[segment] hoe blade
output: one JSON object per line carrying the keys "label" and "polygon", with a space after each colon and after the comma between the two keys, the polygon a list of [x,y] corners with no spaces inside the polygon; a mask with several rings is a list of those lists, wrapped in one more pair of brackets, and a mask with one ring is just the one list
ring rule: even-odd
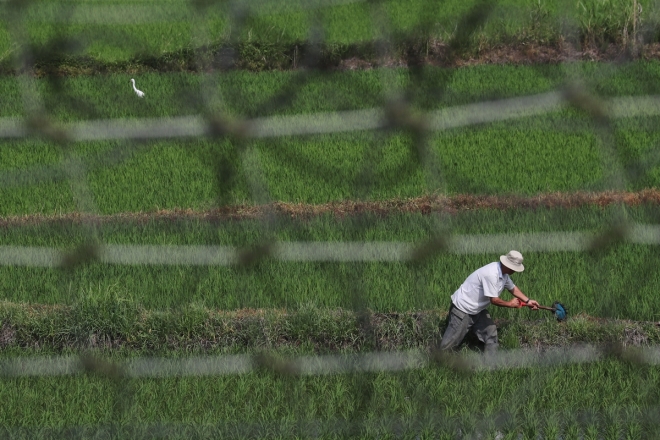
{"label": "hoe blade", "polygon": [[554,314],[555,314],[556,319],[561,322],[567,318],[567,310],[565,306],[558,302],[553,303],[553,307],[555,310]]}

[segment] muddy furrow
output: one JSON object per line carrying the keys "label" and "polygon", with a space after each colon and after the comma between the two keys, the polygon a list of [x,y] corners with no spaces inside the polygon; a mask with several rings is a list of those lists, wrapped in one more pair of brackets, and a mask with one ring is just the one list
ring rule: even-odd
{"label": "muddy furrow", "polygon": [[595,192],[545,193],[532,196],[508,195],[465,195],[443,196],[435,195],[406,199],[398,199],[379,201],[341,201],[322,204],[299,204],[279,202],[266,205],[240,205],[220,207],[215,209],[200,211],[185,209],[162,210],[150,212],[130,212],[107,215],[72,213],[53,215],[34,215],[1,217],[0,222],[1,227],[52,222],[75,223],[94,223],[117,222],[143,223],[155,220],[244,220],[260,218],[269,213],[296,219],[306,219],[329,214],[340,217],[368,214],[384,216],[402,213],[414,213],[429,214],[442,212],[452,214],[469,210],[498,210],[547,208],[570,209],[586,206],[604,207],[615,204],[623,204],[627,206],[650,205],[660,205],[660,190],[652,188],[634,192]]}

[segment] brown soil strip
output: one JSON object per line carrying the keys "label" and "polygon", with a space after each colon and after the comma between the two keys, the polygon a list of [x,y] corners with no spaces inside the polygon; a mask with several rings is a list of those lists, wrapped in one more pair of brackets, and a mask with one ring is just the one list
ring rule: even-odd
{"label": "brown soil strip", "polygon": [[[524,41],[475,47],[459,51],[453,50],[446,41],[432,40],[424,44],[404,44],[392,51],[392,55],[381,57],[374,56],[375,50],[372,43],[349,45],[338,51],[331,48],[323,49],[317,67],[323,70],[358,70],[385,67],[414,67],[425,66],[459,67],[486,64],[505,64],[524,65],[555,64],[578,61],[592,61],[621,63],[636,60],[660,59],[660,43],[641,44],[634,48],[620,43],[601,45],[586,43],[579,47],[559,37],[558,41],[547,43]],[[200,58],[192,51],[187,50],[165,54],[161,57],[138,58],[123,62],[108,63],[88,57],[78,58],[37,60],[32,72],[35,76],[71,76],[116,73],[177,72],[207,72],[212,70],[235,69],[254,71],[277,70],[295,70],[303,67],[296,62],[299,45],[291,44],[273,48],[267,51],[259,50],[258,60],[239,56],[228,65],[220,66],[214,60],[222,57],[221,48],[199,50],[209,52]],[[19,73],[7,62],[0,64],[0,75],[14,75]]]}
{"label": "brown soil strip", "polygon": [[609,44],[604,46],[586,45],[579,48],[564,41],[550,44],[545,44],[532,41],[497,45],[459,53],[451,50],[449,43],[438,41],[430,41],[424,55],[414,51],[412,56],[387,57],[375,59],[363,58],[358,55],[340,60],[336,67],[342,70],[355,70],[382,67],[411,67],[415,65],[429,65],[447,67],[459,67],[489,64],[503,64],[524,65],[555,64],[578,61],[619,62],[624,62],[636,60],[660,59],[660,43],[651,43],[638,46],[635,50],[620,44]]}
{"label": "brown soil strip", "polygon": [[342,201],[316,205],[278,202],[266,205],[241,205],[224,207],[202,211],[187,209],[162,210],[151,212],[132,212],[107,215],[72,213],[57,215],[33,215],[4,217],[0,219],[0,227],[4,227],[52,222],[69,223],[95,223],[118,222],[144,223],[154,220],[203,220],[208,221],[256,219],[272,214],[297,219],[308,219],[319,216],[330,214],[340,218],[365,214],[384,216],[402,213],[419,213],[423,214],[442,213],[454,214],[462,211],[477,210],[498,210],[552,208],[570,209],[589,205],[593,206],[604,207],[614,204],[623,204],[627,206],[650,205],[660,205],[660,190],[653,188],[633,192],[618,192],[614,191],[600,192],[546,193],[533,196],[505,195],[461,195],[447,196],[431,195],[408,199],[397,199],[381,201]]}

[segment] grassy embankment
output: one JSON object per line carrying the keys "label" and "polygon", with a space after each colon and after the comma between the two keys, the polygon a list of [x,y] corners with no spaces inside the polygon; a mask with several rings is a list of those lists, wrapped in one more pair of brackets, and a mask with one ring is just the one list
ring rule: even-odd
{"label": "grassy embankment", "polygon": [[[213,60],[204,48],[214,51],[224,45],[234,46],[238,67],[255,70],[270,68],[288,68],[300,63],[310,37],[310,25],[320,25],[323,29],[322,62],[329,65],[352,56],[369,59],[376,58],[377,50],[373,40],[381,34],[374,20],[372,5],[368,2],[343,3],[314,10],[305,2],[260,2],[258,6],[246,5],[251,14],[243,24],[231,23],[232,11],[229,4],[204,2],[172,1],[154,3],[123,0],[101,6],[91,1],[61,2],[33,2],[22,9],[20,14],[26,36],[34,47],[39,68],[58,66],[62,72],[85,73],[98,69],[120,71],[127,69],[194,69]],[[630,44],[642,35],[651,43],[656,36],[646,30],[655,23],[650,0],[639,0],[640,12],[633,15],[633,1],[621,0],[568,2],[559,0],[532,2],[517,0],[489,2],[455,0],[431,2],[412,0],[381,2],[394,46],[394,55],[417,53],[424,57],[434,43],[448,41],[468,28],[472,35],[467,39],[462,37],[460,50],[472,53],[501,44],[524,42],[552,44],[563,41],[602,45],[609,43]],[[17,49],[6,23],[0,21],[0,64],[10,68],[10,61]],[[473,14],[472,22],[462,21],[476,5],[481,5],[482,17]],[[72,46],[51,43],[70,39],[81,42]],[[10,3],[3,5],[4,14],[8,14]],[[51,48],[48,52],[40,51],[45,47]]]}

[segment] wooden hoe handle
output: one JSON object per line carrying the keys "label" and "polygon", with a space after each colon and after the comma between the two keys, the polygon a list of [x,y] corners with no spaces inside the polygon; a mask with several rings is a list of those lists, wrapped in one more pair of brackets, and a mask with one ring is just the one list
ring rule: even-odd
{"label": "wooden hoe handle", "polygon": [[[538,306],[539,309],[547,310],[555,312],[557,310],[553,307],[550,307],[539,305]],[[531,308],[532,306],[528,304],[522,303],[523,306],[526,306]]]}

